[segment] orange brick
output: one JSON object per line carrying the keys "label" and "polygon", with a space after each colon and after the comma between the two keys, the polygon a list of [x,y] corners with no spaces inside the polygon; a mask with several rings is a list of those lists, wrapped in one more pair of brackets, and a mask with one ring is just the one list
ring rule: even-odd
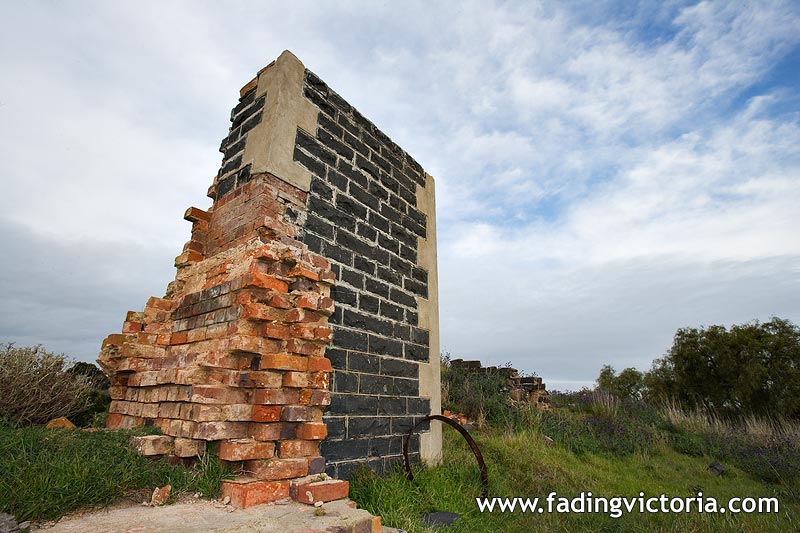
{"label": "orange brick", "polygon": [[240,317],[244,319],[255,320],[276,320],[279,318],[274,309],[263,304],[254,303],[243,304]]}
{"label": "orange brick", "polygon": [[296,404],[299,399],[299,391],[295,389],[258,389],[254,391],[253,402],[254,404],[265,405],[283,405]]}
{"label": "orange brick", "polygon": [[308,370],[308,360],[307,358],[286,354],[266,354],[261,356],[260,369],[263,370],[281,370],[304,371]]}
{"label": "orange brick", "polygon": [[324,345],[321,345],[310,342],[305,342],[295,339],[291,339],[287,341],[286,346],[287,351],[294,353],[310,356],[322,356],[324,353]]}
{"label": "orange brick", "polygon": [[209,221],[211,216],[208,212],[203,210],[196,207],[189,207],[184,214],[184,219],[193,223],[201,221]]}
{"label": "orange brick", "polygon": [[252,253],[254,258],[266,261],[278,261],[280,258],[278,254],[269,246],[264,246],[254,250]]}
{"label": "orange brick", "polygon": [[280,439],[282,427],[284,426],[280,423],[249,423],[248,435],[252,438],[261,441],[275,441]]}
{"label": "orange brick", "polygon": [[121,429],[123,426],[123,422],[125,418],[125,415],[118,413],[109,413],[107,418],[106,427],[109,429]]}
{"label": "orange brick", "polygon": [[222,498],[229,497],[232,506],[242,509],[261,504],[268,503],[288,497],[289,493],[289,482],[283,481],[253,481],[249,479],[241,480],[226,480],[222,482]]}
{"label": "orange brick", "polygon": [[219,448],[219,455],[220,459],[228,461],[242,461],[258,459],[268,459],[273,457],[275,452],[275,446],[273,442],[264,442],[249,438],[250,439],[232,439],[221,442]]}
{"label": "orange brick", "polygon": [[307,458],[297,458],[287,459],[273,458],[271,459],[246,461],[243,465],[245,472],[260,480],[266,480],[270,481],[302,477],[307,475],[309,462]]}
{"label": "orange brick", "polygon": [[290,329],[286,326],[268,323],[264,325],[263,331],[263,335],[268,338],[287,339],[291,337],[294,332],[292,331],[290,334]]}
{"label": "orange brick", "polygon": [[249,424],[245,422],[216,421],[214,422],[202,422],[196,425],[191,432],[191,438],[206,440],[216,440],[244,438],[248,436],[249,430]]}
{"label": "orange brick", "polygon": [[309,377],[308,373],[304,372],[298,372],[288,371],[283,376],[282,384],[284,387],[295,388],[304,388],[309,386]]}
{"label": "orange brick", "polygon": [[297,300],[297,307],[299,308],[315,310],[318,308],[320,297],[318,294],[313,293],[309,293],[302,296]]}
{"label": "orange brick", "polygon": [[330,392],[323,390],[303,389],[300,394],[299,404],[306,406],[325,406],[330,405]]}
{"label": "orange brick", "polygon": [[176,345],[188,343],[188,332],[184,331],[185,332],[177,332],[172,334],[170,341],[170,345]]}
{"label": "orange brick", "polygon": [[316,389],[328,389],[330,381],[330,374],[327,372],[315,372],[311,374],[311,378],[309,382],[309,387]]}
{"label": "orange brick", "polygon": [[171,300],[153,297],[149,297],[146,307],[148,307],[165,311],[171,311],[173,307],[173,303]]}
{"label": "orange brick", "polygon": [[327,428],[325,423],[317,423],[309,422],[307,423],[301,423],[296,429],[296,435],[298,439],[311,440],[323,440],[327,435]]}
{"label": "orange brick", "polygon": [[285,294],[288,290],[288,283],[269,275],[262,273],[255,268],[251,268],[247,285],[265,289],[271,289]]}
{"label": "orange brick", "polygon": [[318,444],[316,441],[296,440],[284,440],[279,443],[279,456],[282,458],[288,458],[309,457],[319,455],[318,450]]}
{"label": "orange brick", "polygon": [[318,501],[327,502],[345,498],[349,495],[349,481],[330,479],[328,480],[313,482],[309,480],[292,482],[290,492],[292,498],[300,503],[313,504]]}
{"label": "orange brick", "polygon": [[275,422],[279,421],[282,407],[278,405],[259,405],[257,404],[252,406],[252,422]]}
{"label": "orange brick", "polygon": [[246,371],[240,373],[239,380],[239,387],[246,387],[273,388],[278,388],[282,386],[282,375],[280,372],[266,371]]}
{"label": "orange brick", "polygon": [[308,371],[313,372],[323,371],[324,372],[331,372],[332,368],[331,363],[329,359],[324,357],[311,357],[307,359]]}
{"label": "orange brick", "polygon": [[141,332],[143,328],[143,324],[139,322],[132,322],[126,321],[123,325],[123,330],[122,328],[123,333],[137,333]]}
{"label": "orange brick", "polygon": [[285,296],[281,294],[272,294],[267,301],[270,306],[280,309],[291,309],[292,305],[289,299]]}
{"label": "orange brick", "polygon": [[109,346],[122,346],[126,341],[129,337],[123,334],[111,334],[103,341],[102,346],[103,349]]}
{"label": "orange brick", "polygon": [[295,267],[290,270],[287,274],[288,277],[300,277],[315,281],[319,281],[319,274],[311,270],[300,265],[296,265]]}

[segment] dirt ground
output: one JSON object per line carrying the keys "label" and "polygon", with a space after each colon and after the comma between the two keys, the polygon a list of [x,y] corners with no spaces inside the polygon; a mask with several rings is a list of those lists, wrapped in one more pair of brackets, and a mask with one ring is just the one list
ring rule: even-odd
{"label": "dirt ground", "polygon": [[[147,506],[130,501],[114,505],[102,510],[73,514],[53,523],[38,524],[31,530],[50,533],[86,532],[123,533],[166,532],[179,533],[202,532],[278,532],[287,533],[317,531],[322,532],[333,526],[346,526],[373,520],[372,516],[367,511],[350,507],[349,500],[341,500],[324,504],[320,509],[288,500],[238,510],[221,502],[190,498],[184,498],[175,504],[155,507]],[[390,528],[382,528],[384,532],[398,531]]]}

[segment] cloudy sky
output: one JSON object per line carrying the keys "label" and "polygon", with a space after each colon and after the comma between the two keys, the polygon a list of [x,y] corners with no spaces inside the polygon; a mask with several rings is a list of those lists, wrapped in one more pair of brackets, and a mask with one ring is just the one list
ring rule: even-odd
{"label": "cloudy sky", "polygon": [[645,369],[668,349],[678,327],[739,323],[779,316],[800,324],[800,6],[797,2],[395,2],[9,1],[0,1],[0,251],[0,341],[35,344],[93,361],[106,334],[119,331],[127,309],[140,310],[150,295],[161,296],[174,275],[173,260],[189,237],[190,225],[181,218],[187,206],[209,207],[205,194],[222,159],[217,150],[241,86],[286,48],[411,154],[436,178],[442,348],[454,355],[539,373],[552,388],[572,388],[595,379],[602,364]]}

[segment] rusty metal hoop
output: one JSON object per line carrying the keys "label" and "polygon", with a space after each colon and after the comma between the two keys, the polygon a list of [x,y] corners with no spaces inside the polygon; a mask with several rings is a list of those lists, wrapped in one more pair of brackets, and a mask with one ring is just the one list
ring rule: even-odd
{"label": "rusty metal hoop", "polygon": [[482,486],[481,498],[488,498],[488,475],[485,462],[477,445],[469,433],[457,422],[442,415],[430,415],[420,420],[415,424],[404,438],[403,443],[403,461],[408,480],[413,482],[414,478],[411,469],[408,454],[408,446],[410,439],[417,427],[426,422],[432,420],[438,420],[451,426],[457,430],[466,440],[477,460],[480,471]]}

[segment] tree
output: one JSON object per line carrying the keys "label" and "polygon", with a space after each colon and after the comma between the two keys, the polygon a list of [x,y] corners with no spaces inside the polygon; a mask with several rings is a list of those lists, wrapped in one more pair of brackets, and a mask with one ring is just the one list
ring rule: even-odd
{"label": "tree", "polygon": [[725,414],[751,413],[800,417],[800,328],[787,320],[774,317],[769,322],[761,323],[757,321],[727,328],[717,325],[704,328],[684,328],[677,331],[671,348],[663,358],[655,360],[652,368],[644,378],[648,398],[675,399],[690,407],[701,405]]}
{"label": "tree", "polygon": [[604,364],[597,379],[598,387],[609,392],[622,399],[626,398],[639,399],[642,397],[642,390],[644,386],[642,373],[634,368],[625,368],[618,376],[612,366]]}

